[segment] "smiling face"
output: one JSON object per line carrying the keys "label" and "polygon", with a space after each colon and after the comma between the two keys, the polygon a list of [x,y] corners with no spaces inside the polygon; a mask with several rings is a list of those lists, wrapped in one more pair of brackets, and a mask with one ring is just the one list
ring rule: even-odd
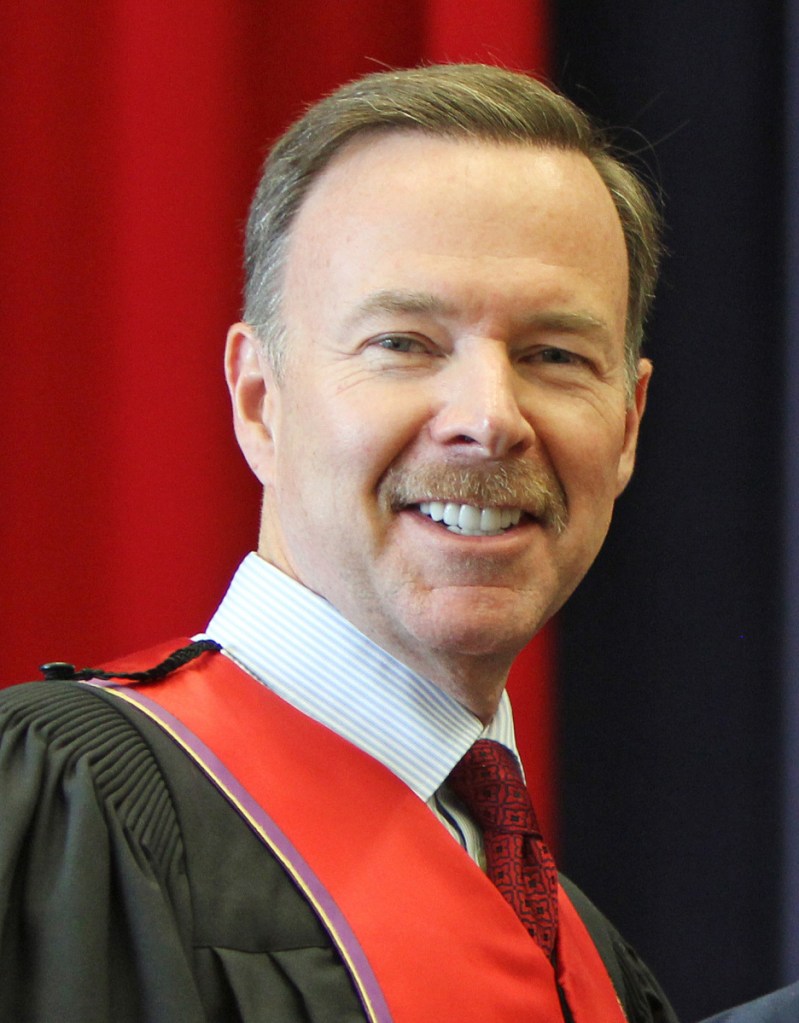
{"label": "smiling face", "polygon": [[276,382],[257,342],[242,324],[230,329],[227,363],[239,442],[265,489],[259,554],[328,600],[378,644],[461,699],[481,716],[491,713],[513,656],[569,596],[595,557],[607,531],[615,498],[629,480],[650,368],[643,360],[634,404],[626,402],[624,359],[627,265],[622,231],[611,197],[588,160],[578,153],[395,133],[356,141],[343,150],[314,184],[297,217],[288,244],[283,314],[289,337],[285,374]]}

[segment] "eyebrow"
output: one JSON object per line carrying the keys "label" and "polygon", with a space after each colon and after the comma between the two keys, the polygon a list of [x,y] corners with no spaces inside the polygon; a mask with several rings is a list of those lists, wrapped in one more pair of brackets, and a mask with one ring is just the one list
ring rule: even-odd
{"label": "eyebrow", "polygon": [[609,326],[605,320],[585,311],[562,311],[555,310],[535,313],[524,319],[524,326],[528,329],[541,329],[570,334],[594,335],[600,340],[609,340],[611,335]]}
{"label": "eyebrow", "polygon": [[[348,326],[352,326],[375,315],[383,313],[396,314],[424,314],[456,317],[458,310],[456,305],[428,292],[386,289],[369,294],[355,309],[347,321]],[[530,313],[517,321],[517,327],[520,331],[547,330],[561,333],[591,335],[604,342],[611,340],[611,332],[606,321],[586,311],[559,310],[555,309]]]}
{"label": "eyebrow", "polygon": [[456,306],[430,293],[413,291],[385,289],[370,294],[357,306],[348,320],[348,324],[354,324],[379,313],[409,314],[456,315]]}

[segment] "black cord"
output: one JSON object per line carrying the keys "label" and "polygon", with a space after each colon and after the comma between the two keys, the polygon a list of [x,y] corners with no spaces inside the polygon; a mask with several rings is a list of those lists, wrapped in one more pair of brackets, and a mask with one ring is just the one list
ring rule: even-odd
{"label": "black cord", "polygon": [[45,680],[80,681],[118,679],[142,683],[156,682],[207,652],[219,652],[221,648],[220,644],[212,640],[198,640],[175,651],[164,660],[148,670],[128,673],[120,672],[106,672],[88,668],[76,670],[74,665],[64,662],[49,662],[40,666]]}

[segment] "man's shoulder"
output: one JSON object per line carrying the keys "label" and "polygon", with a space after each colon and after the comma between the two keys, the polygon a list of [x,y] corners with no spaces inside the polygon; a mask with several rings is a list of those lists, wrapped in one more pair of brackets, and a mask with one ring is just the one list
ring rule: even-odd
{"label": "man's shoulder", "polygon": [[15,685],[0,692],[0,763],[8,797],[21,823],[25,819],[41,821],[61,819],[66,815],[84,818],[91,806],[104,817],[114,816],[127,823],[132,815],[143,826],[171,801],[151,737],[143,731],[141,721],[100,691],[74,682],[44,681]]}
{"label": "man's shoulder", "polygon": [[73,754],[81,751],[90,756],[109,742],[119,742],[124,733],[133,742],[152,741],[153,730],[144,727],[141,714],[98,687],[82,684],[94,679],[136,683],[157,681],[210,650],[217,651],[219,645],[208,641],[196,642],[173,640],[100,666],[76,671],[73,665],[61,661],[43,665],[44,679],[10,686],[0,691],[0,731],[5,742],[18,740],[21,735],[29,735],[44,748],[54,743],[60,748],[67,746]]}
{"label": "man's shoulder", "polygon": [[99,694],[90,688],[74,682],[46,680],[40,680],[13,685],[0,691],[0,724],[4,738],[30,732],[39,736],[44,743],[54,738],[67,743],[71,737],[90,743],[96,733],[105,729],[119,718],[113,707],[98,698]]}
{"label": "man's shoulder", "polygon": [[724,1012],[709,1019],[704,1023],[795,1023],[799,1018],[799,982]]}

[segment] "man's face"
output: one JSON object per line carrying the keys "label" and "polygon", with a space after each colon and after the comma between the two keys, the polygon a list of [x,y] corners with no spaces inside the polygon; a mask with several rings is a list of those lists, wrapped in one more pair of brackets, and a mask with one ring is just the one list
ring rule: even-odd
{"label": "man's face", "polygon": [[285,377],[277,383],[261,355],[256,362],[266,384],[250,429],[238,428],[242,444],[265,489],[260,555],[329,601],[380,646],[441,684],[442,667],[478,659],[508,668],[510,660],[571,593],[596,555],[607,531],[615,498],[629,480],[649,369],[643,361],[635,403],[629,408],[625,398],[624,333],[627,300],[627,261],[622,231],[612,200],[589,161],[581,155],[540,148],[436,139],[413,132],[359,140],[340,153],[312,188],[295,221],[288,247],[283,314],[289,335]]}

